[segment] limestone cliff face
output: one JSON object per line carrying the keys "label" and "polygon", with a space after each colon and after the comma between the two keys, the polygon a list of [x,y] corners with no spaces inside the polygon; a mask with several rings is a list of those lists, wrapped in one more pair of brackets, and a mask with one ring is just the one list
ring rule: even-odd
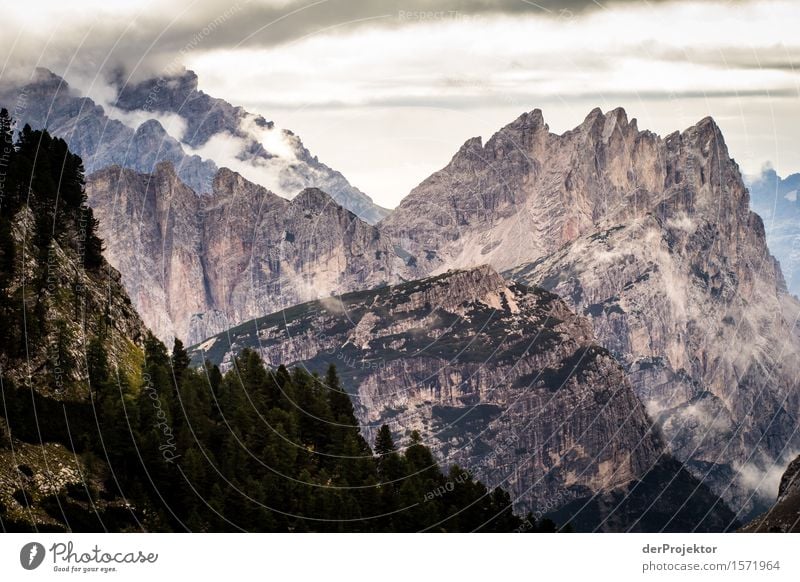
{"label": "limestone cliff face", "polygon": [[423,181],[381,224],[383,230],[395,238],[398,244],[414,256],[413,263],[424,273],[450,268],[488,263],[502,270],[542,257],[583,233],[593,231],[597,222],[607,217],[623,217],[635,215],[643,200],[662,190],[666,168],[659,159],[664,144],[654,133],[638,131],[636,121],[629,122],[624,111],[619,108],[605,115],[596,108],[579,127],[562,135],[551,134],[539,109],[521,116],[498,132],[484,146],[479,137],[468,140],[445,168]]}
{"label": "limestone cliff face", "polygon": [[[460,463],[491,485],[501,485],[511,491],[519,508],[546,512],[589,497],[599,491],[619,491],[666,464],[664,445],[619,365],[607,351],[594,344],[590,322],[573,314],[561,299],[545,291],[506,281],[487,266],[367,291],[362,291],[308,303],[249,322],[208,339],[192,349],[197,363],[207,358],[227,368],[233,356],[246,346],[257,350],[268,364],[301,364],[319,372],[333,362],[352,394],[364,431],[373,437],[376,427],[387,422],[403,444],[413,430],[419,430],[442,464]],[[693,523],[707,529],[724,529],[734,518],[722,502],[706,523],[701,516]],[[686,494],[699,486],[677,463],[674,485]],[[614,510],[607,508],[586,519],[594,527]],[[709,508],[716,498],[706,492],[707,497],[697,505]],[[618,530],[633,523],[629,515],[618,522]],[[646,528],[661,527],[645,519]]]}
{"label": "limestone cliff face", "polygon": [[746,514],[775,494],[770,468],[800,449],[795,429],[800,411],[800,397],[795,387],[800,345],[794,325],[800,305],[787,294],[780,270],[767,249],[762,220],[749,210],[748,193],[716,123],[708,117],[687,130],[662,137],[639,130],[621,109],[604,114],[596,109],[574,130],[558,135],[551,134],[538,111],[522,116],[482,145],[477,139],[467,143],[445,169],[423,182],[383,224],[384,230],[415,257],[409,261],[419,272],[436,271],[452,266],[489,262],[516,280],[544,287],[563,297],[574,310],[589,317],[599,341],[624,365],[639,396],[662,428],[673,453]]}
{"label": "limestone cliff face", "polygon": [[767,248],[762,220],[748,209],[748,196],[737,167],[730,158],[718,128],[709,119],[681,134],[670,135],[664,142],[664,191],[640,216],[624,221],[607,221],[602,230],[582,236],[536,263],[513,270],[515,278],[540,284],[567,298],[573,307],[591,317],[600,341],[628,367],[637,392],[662,428],[674,453],[745,513],[756,510],[775,493],[772,465],[789,462],[787,456],[800,449],[800,438],[796,430],[800,404],[796,383],[800,345],[795,327],[800,305],[786,291],[781,272]]}
{"label": "limestone cliff face", "polygon": [[171,164],[159,164],[153,174],[141,174],[115,166],[94,174],[87,181],[87,193],[100,223],[109,261],[123,272],[123,280],[139,312],[157,336],[167,342],[176,336],[192,343],[248,319],[321,296],[376,286],[396,279],[405,267],[389,243],[375,228],[358,219],[318,189],[306,189],[290,202],[224,168],[215,175],[210,194],[198,196],[180,180]]}

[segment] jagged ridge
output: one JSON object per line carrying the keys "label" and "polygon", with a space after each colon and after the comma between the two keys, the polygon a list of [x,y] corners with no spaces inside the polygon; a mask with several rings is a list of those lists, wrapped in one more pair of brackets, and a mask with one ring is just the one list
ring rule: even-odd
{"label": "jagged ridge", "polygon": [[216,172],[209,195],[199,196],[182,183],[170,163],[159,164],[153,174],[141,174],[114,166],[91,175],[86,183],[89,200],[101,222],[101,232],[107,241],[107,257],[123,274],[123,280],[138,310],[155,334],[167,343],[176,336],[193,343],[248,319],[321,296],[394,282],[405,268],[389,241],[374,227],[362,221],[319,189],[306,189],[290,202],[224,168]]}
{"label": "jagged ridge", "polygon": [[[202,342],[191,350],[198,364],[207,358],[227,369],[233,356],[245,347],[256,350],[269,364],[299,363],[315,371],[336,363],[345,384],[352,387],[357,412],[367,434],[387,422],[405,439],[416,428],[432,446],[441,464],[459,463],[488,483],[510,489],[520,508],[559,507],[592,494],[624,487],[668,463],[662,443],[616,361],[605,350],[594,345],[587,320],[575,316],[559,298],[543,290],[507,282],[489,267],[481,267],[368,291],[362,291],[300,305],[248,322]],[[678,519],[678,528],[725,529],[734,519],[722,502],[703,525]],[[658,530],[664,523],[644,516],[641,528]],[[688,474],[678,472],[677,480],[689,493]],[[631,522],[630,514],[615,521],[612,529]],[[718,499],[708,492],[705,499],[710,506]],[[598,512],[586,519],[597,524]]]}

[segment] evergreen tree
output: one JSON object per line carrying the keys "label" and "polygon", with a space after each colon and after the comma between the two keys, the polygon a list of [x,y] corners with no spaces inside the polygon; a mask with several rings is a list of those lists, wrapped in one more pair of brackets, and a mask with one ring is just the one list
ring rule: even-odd
{"label": "evergreen tree", "polygon": [[103,263],[103,251],[105,250],[103,241],[97,234],[99,226],[99,221],[95,218],[91,208],[87,207],[82,211],[85,213],[85,220],[86,228],[84,236],[85,240],[84,265],[88,270],[97,270]]}
{"label": "evergreen tree", "polygon": [[190,365],[190,359],[181,340],[176,337],[174,340],[173,345],[171,359],[173,373],[176,379],[176,383],[180,383],[180,379],[183,373]]}
{"label": "evergreen tree", "polygon": [[92,392],[97,396],[101,398],[105,396],[109,378],[109,366],[107,353],[102,339],[96,337],[89,341],[86,353],[86,359],[89,381]]}
{"label": "evergreen tree", "polygon": [[396,449],[391,431],[387,425],[383,424],[378,431],[375,442],[375,453],[379,456],[385,456],[395,451]]}
{"label": "evergreen tree", "polygon": [[0,112],[0,181],[0,216],[11,219],[18,209],[19,205],[19,200],[16,183],[15,158],[16,153],[13,141],[13,121],[4,107]]}

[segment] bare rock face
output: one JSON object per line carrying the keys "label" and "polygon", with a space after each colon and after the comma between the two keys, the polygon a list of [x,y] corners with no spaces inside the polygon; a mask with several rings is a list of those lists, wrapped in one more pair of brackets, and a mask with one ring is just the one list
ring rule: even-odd
{"label": "bare rock face", "polygon": [[319,189],[306,189],[290,202],[224,168],[214,176],[211,194],[199,196],[181,181],[170,164],[159,164],[153,174],[141,174],[115,166],[94,174],[87,179],[87,194],[100,222],[100,235],[105,239],[109,261],[123,272],[123,281],[136,307],[155,334],[167,343],[175,336],[193,343],[245,320],[315,298],[395,281],[405,267],[386,238],[372,227],[345,210]]}
{"label": "bare rock face", "polygon": [[672,134],[664,142],[664,190],[645,214],[622,223],[605,222],[605,229],[582,236],[534,264],[512,270],[520,280],[539,283],[568,299],[574,308],[590,316],[599,339],[631,370],[631,378],[652,417],[661,425],[675,455],[746,515],[759,510],[775,493],[774,464],[783,465],[800,446],[796,429],[800,403],[796,382],[800,342],[794,327],[800,310],[800,304],[787,294],[781,272],[766,246],[762,220],[748,209],[748,197],[737,167],[729,157],[718,128],[709,119],[681,134]]}
{"label": "bare rock face", "polygon": [[774,497],[777,484],[772,466],[784,464],[800,449],[800,440],[795,431],[800,405],[796,382],[800,345],[794,324],[800,311],[800,304],[788,295],[778,265],[768,251],[761,219],[749,210],[748,193],[717,125],[709,117],[683,132],[663,137],[640,131],[621,109],[604,114],[595,109],[578,128],[560,135],[551,134],[537,111],[522,116],[482,145],[477,139],[467,143],[446,168],[422,183],[382,225],[412,257],[408,262],[423,272],[488,261],[513,279],[543,287],[562,296],[574,310],[589,317],[599,341],[622,363],[651,416],[660,424],[673,454],[746,516]]}
{"label": "bare rock face", "polygon": [[[501,485],[512,493],[519,508],[544,513],[581,500],[584,504],[597,492],[625,491],[637,499],[635,483],[655,471],[671,476],[650,488],[649,501],[639,498],[644,507],[658,505],[658,494],[671,489],[685,501],[696,488],[706,496],[696,504],[708,510],[717,502],[720,511],[680,517],[678,527],[723,530],[735,521],[731,511],[665,454],[664,444],[618,364],[606,350],[594,344],[590,322],[572,313],[564,302],[549,292],[506,281],[492,269],[484,266],[369,291],[361,291],[305,304],[248,322],[202,342],[191,350],[197,363],[209,359],[227,369],[233,356],[246,346],[255,350],[271,365],[300,364],[318,372],[335,363],[346,387],[350,387],[363,430],[372,437],[377,427],[387,422],[403,444],[416,429],[444,465],[458,463],[491,485]],[[615,511],[611,505],[581,520],[582,527],[593,528]],[[645,530],[660,529],[666,522],[642,509],[637,515]],[[617,530],[632,526],[634,519],[628,512],[610,527]],[[577,520],[581,513],[579,503],[564,521]]]}
{"label": "bare rock face", "polygon": [[380,226],[414,257],[410,260],[423,274],[443,269],[489,263],[499,269],[507,269],[543,256],[583,233],[595,230],[596,223],[607,217],[634,216],[642,195],[662,189],[665,169],[659,162],[660,139],[650,132],[639,132],[635,120],[629,122],[624,111],[619,108],[605,115],[597,108],[575,129],[562,135],[551,134],[539,109],[521,116],[498,132],[484,146],[479,137],[468,140],[445,168],[423,181]]}

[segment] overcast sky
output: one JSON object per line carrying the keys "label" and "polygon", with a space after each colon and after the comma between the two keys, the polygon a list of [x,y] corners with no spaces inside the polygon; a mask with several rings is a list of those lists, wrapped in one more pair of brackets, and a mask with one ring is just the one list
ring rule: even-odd
{"label": "overcast sky", "polygon": [[257,112],[296,132],[313,152],[384,206],[393,206],[427,175],[443,166],[469,136],[488,136],[523,112],[540,107],[553,132],[575,127],[595,105],[606,110],[621,105],[645,127],[663,134],[689,126],[708,114],[715,117],[723,130],[732,153],[746,172],[755,173],[768,161],[782,174],[800,171],[800,31],[797,1],[664,1],[446,0],[441,2],[417,0],[113,0],[34,0],[5,6],[0,48],[7,57],[0,76],[29,75],[34,66],[47,66],[79,86],[100,90],[99,72],[121,66],[136,78],[184,65],[198,72],[201,89]]}

